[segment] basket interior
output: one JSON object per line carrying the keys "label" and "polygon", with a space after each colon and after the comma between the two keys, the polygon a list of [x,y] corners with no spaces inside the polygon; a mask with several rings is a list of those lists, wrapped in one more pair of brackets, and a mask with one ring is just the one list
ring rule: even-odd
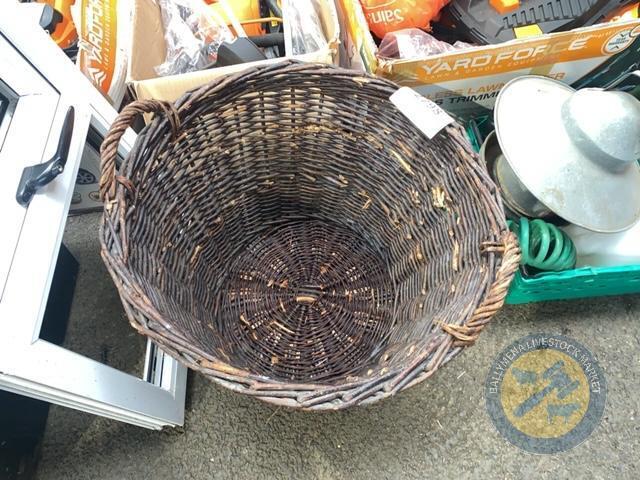
{"label": "basket interior", "polygon": [[122,171],[137,188],[126,219],[131,274],[160,316],[162,327],[177,337],[193,357],[221,361],[254,374],[285,382],[338,383],[404,366],[430,346],[434,335],[441,335],[440,322],[461,324],[471,315],[491,281],[490,270],[478,247],[498,230],[492,213],[485,208],[489,194],[483,186],[483,173],[458,130],[450,129],[429,141],[387,99],[395,89],[386,82],[354,80],[340,75],[262,76],[244,85],[229,85],[201,98],[184,113],[179,138],[172,139],[167,122],[158,118],[142,135]]}

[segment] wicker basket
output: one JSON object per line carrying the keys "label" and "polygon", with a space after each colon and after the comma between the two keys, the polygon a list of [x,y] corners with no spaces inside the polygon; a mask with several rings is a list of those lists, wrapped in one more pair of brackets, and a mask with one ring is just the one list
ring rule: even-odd
{"label": "wicker basket", "polygon": [[[264,68],[255,68],[214,82],[184,95],[175,105],[156,101],[140,101],[127,106],[115,121],[103,144],[101,193],[106,204],[101,231],[102,255],[119,291],[131,324],[184,364],[228,388],[277,404],[308,409],[336,409],[377,401],[424,380],[476,338],[502,304],[520,256],[515,238],[508,232],[501,203],[495,187],[458,126],[447,127],[429,141],[388,101],[397,86],[388,81],[324,65],[287,62]],[[115,161],[118,140],[137,114],[156,112],[116,174]]]}

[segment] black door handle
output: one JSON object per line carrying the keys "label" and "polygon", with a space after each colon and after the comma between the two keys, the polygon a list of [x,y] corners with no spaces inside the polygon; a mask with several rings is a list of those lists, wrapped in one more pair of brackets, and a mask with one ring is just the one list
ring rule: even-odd
{"label": "black door handle", "polygon": [[24,168],[18,187],[16,195],[17,202],[23,207],[27,207],[38,189],[46,185],[63,172],[68,156],[74,124],[74,107],[69,107],[65,117],[61,132],[57,149],[53,157],[46,162]]}

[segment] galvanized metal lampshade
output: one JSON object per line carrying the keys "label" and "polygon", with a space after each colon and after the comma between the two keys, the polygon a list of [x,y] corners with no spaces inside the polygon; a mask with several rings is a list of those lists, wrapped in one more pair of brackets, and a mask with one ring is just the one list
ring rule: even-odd
{"label": "galvanized metal lampshade", "polygon": [[496,103],[494,115],[498,148],[488,140],[484,147],[484,153],[490,163],[508,206],[517,214],[534,217],[543,217],[555,214],[574,224],[597,232],[615,232],[627,229],[640,218],[640,168],[637,161],[640,157],[640,102],[628,93],[598,89],[585,89],[577,91],[562,83],[545,77],[527,76],[510,81],[501,91]]}

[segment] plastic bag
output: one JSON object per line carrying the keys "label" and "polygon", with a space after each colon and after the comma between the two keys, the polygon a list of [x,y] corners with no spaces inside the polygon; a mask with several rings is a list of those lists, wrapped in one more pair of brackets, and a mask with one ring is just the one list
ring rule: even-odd
{"label": "plastic bag", "polygon": [[388,33],[402,29],[411,28],[420,28],[429,29],[431,21],[438,18],[441,9],[447,5],[451,0],[360,0],[364,12],[367,18],[369,28],[378,38],[382,38]]}
{"label": "plastic bag", "polygon": [[474,47],[473,45],[458,41],[453,45],[437,39],[431,35],[416,28],[411,28],[392,32],[386,34],[379,47],[378,52],[378,56],[383,58],[404,59],[409,59],[424,58],[429,56],[448,52],[461,50]]}
{"label": "plastic bag", "polygon": [[282,8],[284,21],[285,47],[287,54],[298,55],[317,51],[326,47],[328,43],[322,28],[321,23],[314,0],[282,0]]}
{"label": "plastic bag", "polygon": [[211,10],[207,8],[205,3],[201,0],[156,0],[161,9],[167,53],[165,62],[155,68],[157,74],[162,76],[179,74],[203,69],[216,61],[218,49],[221,43],[232,41],[234,36],[224,21]]}

